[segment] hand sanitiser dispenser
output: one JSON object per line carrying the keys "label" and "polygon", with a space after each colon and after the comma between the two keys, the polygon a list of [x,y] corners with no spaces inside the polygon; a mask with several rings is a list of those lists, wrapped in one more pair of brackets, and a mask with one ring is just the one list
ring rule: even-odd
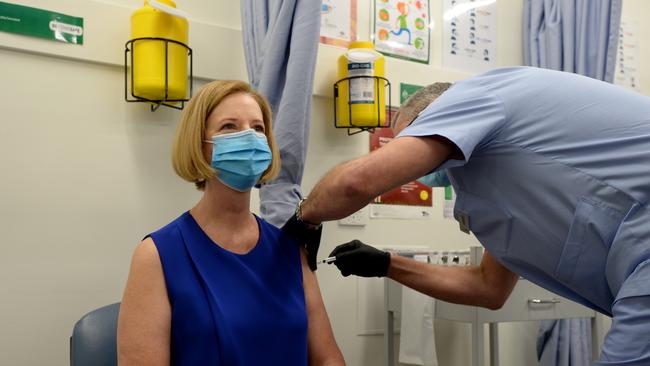
{"label": "hand sanitiser dispenser", "polygon": [[384,57],[379,52],[375,51],[372,42],[351,42],[347,52],[338,58],[338,80],[334,85],[335,128],[357,128],[361,131],[381,127],[388,127],[390,121],[386,114],[386,87],[388,87],[388,97],[390,106],[390,84],[384,76]]}
{"label": "hand sanitiser dispenser", "polygon": [[[152,111],[163,105],[181,110],[191,94],[192,72],[192,53],[188,45],[189,28],[186,14],[176,8],[176,4],[170,0],[144,0],[144,6],[136,10],[131,17],[131,40],[127,42],[125,53],[125,89],[130,83],[130,95],[136,100],[129,100],[127,90],[125,90],[125,99],[130,102],[150,102]],[[128,71],[129,60],[130,62],[130,79]],[[188,91],[188,78],[190,86]]]}

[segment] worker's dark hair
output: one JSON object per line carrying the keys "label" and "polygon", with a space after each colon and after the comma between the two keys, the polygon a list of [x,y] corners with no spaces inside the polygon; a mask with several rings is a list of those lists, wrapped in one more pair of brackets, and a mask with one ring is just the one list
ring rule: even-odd
{"label": "worker's dark hair", "polygon": [[399,115],[403,115],[403,118],[407,118],[411,120],[419,113],[423,110],[434,100],[450,88],[452,84],[447,82],[437,82],[420,89],[407,99],[401,106],[393,121],[393,126]]}

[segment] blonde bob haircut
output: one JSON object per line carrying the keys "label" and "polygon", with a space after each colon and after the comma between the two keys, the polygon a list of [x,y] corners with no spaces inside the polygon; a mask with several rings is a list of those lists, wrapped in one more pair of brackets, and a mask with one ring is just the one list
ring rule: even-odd
{"label": "blonde bob haircut", "polygon": [[227,96],[238,93],[244,93],[252,97],[257,103],[261,109],[267,140],[272,153],[272,160],[269,166],[257,183],[264,183],[274,178],[278,174],[280,167],[280,157],[274,138],[272,130],[272,114],[271,109],[266,99],[259,94],[246,82],[235,80],[220,80],[211,82],[203,87],[197,94],[192,97],[183,112],[175,134],[172,151],[172,162],[175,172],[184,180],[195,183],[197,190],[204,190],[206,180],[215,176],[216,172],[210,161],[206,161],[202,147],[205,139],[210,139],[205,135],[207,120],[210,114]]}

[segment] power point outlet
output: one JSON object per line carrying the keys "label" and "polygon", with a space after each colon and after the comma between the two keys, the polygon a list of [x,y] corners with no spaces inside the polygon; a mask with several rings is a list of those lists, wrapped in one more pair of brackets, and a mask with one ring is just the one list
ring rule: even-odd
{"label": "power point outlet", "polygon": [[352,214],[345,218],[338,220],[339,225],[346,226],[365,226],[368,221],[368,213],[366,208],[362,208],[362,209]]}

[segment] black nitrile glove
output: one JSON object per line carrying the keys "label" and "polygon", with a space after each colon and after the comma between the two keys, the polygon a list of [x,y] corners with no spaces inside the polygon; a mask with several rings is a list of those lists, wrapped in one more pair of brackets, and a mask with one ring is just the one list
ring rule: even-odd
{"label": "black nitrile glove", "polygon": [[309,268],[313,271],[317,270],[316,258],[320,243],[322,228],[322,224],[315,227],[298,219],[296,212],[287,222],[286,222],[282,228],[283,231],[293,237],[301,245],[306,249],[307,257]]}
{"label": "black nitrile glove", "polygon": [[358,240],[355,240],[338,246],[330,253],[329,257],[336,257],[334,263],[341,272],[342,275],[347,277],[351,274],[364,277],[383,277],[387,275],[388,270],[390,263],[390,253],[379,250],[371,246],[365,244]]}

